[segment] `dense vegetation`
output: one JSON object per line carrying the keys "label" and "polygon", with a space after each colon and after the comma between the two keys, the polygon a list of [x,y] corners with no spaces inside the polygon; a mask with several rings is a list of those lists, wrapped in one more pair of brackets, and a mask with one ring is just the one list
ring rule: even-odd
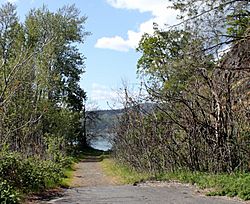
{"label": "dense vegetation", "polygon": [[0,156],[0,203],[16,203],[22,194],[32,191],[38,191],[59,183],[62,176],[63,169],[71,162],[65,157],[72,147],[87,145],[82,120],[82,113],[84,109],[85,92],[79,86],[80,75],[84,72],[84,57],[79,52],[76,45],[83,42],[87,33],[84,28],[86,17],[81,17],[79,11],[73,6],[66,6],[55,12],[51,12],[45,7],[31,10],[26,16],[24,22],[20,22],[16,13],[16,7],[8,2],[0,7],[0,145],[1,149]]}
{"label": "dense vegetation", "polygon": [[[148,96],[144,101],[153,101],[156,105],[155,110],[151,112],[145,112],[139,104],[144,100],[139,96],[134,98],[129,95],[126,87],[124,91],[125,98],[124,105],[125,112],[120,119],[116,131],[117,137],[115,138],[114,151],[115,157],[121,162],[129,165],[138,170],[157,174],[167,172],[175,172],[182,171],[220,173],[249,172],[250,152],[250,111],[249,107],[250,57],[249,49],[250,45],[250,24],[249,1],[240,0],[235,1],[223,0],[213,1],[203,0],[199,1],[191,0],[173,1],[173,8],[180,11],[181,23],[163,30],[155,26],[154,35],[146,34],[141,39],[138,50],[142,55],[138,62],[138,74],[144,81]],[[248,188],[248,196],[250,192]]]}
{"label": "dense vegetation", "polygon": [[[212,181],[222,178],[220,185],[226,187],[221,194],[239,195],[245,199],[249,199],[249,188],[250,136],[249,88],[250,66],[250,25],[249,0],[220,0],[216,1],[204,0],[172,0],[174,9],[180,10],[181,23],[164,30],[155,26],[154,35],[144,34],[137,50],[143,54],[138,62],[138,75],[143,79],[148,96],[135,98],[130,96],[127,89],[124,90],[125,99],[115,131],[114,154],[119,161],[149,175],[156,175],[160,179],[177,178],[198,183],[208,183],[209,175],[205,178],[206,173],[221,173],[213,176]],[[84,71],[84,56],[77,50],[77,44],[83,43],[88,34],[83,27],[87,17],[81,17],[79,11],[73,6],[66,6],[53,13],[45,7],[31,10],[22,23],[18,18],[14,4],[6,3],[0,7],[0,170],[0,203],[18,203],[24,194],[34,191],[39,191],[57,185],[62,179],[64,169],[72,162],[66,155],[87,145],[87,135],[93,134],[92,129],[86,130],[85,125],[106,129],[110,128],[110,118],[114,121],[115,115],[108,116],[105,112],[98,113],[105,122],[98,122],[96,112],[85,112],[84,103],[87,95],[79,85],[80,76]],[[140,104],[146,101],[153,104],[150,111]],[[223,178],[234,178],[231,183],[224,183]],[[229,177],[227,173],[234,175]]]}

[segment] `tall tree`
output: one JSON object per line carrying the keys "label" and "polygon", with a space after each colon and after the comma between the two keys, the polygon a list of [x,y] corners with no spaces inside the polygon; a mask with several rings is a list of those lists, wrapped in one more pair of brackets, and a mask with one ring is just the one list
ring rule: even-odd
{"label": "tall tree", "polygon": [[38,10],[31,11],[27,18],[26,23],[27,31],[30,37],[28,43],[32,45],[35,51],[40,44],[46,44],[38,55],[37,59],[34,63],[38,80],[41,80],[38,84],[40,87],[40,93],[42,93],[42,97],[49,100],[51,108],[57,108],[60,113],[60,108],[62,107],[66,108],[74,114],[78,114],[78,119],[75,117],[75,131],[72,139],[80,142],[85,141],[84,137],[84,128],[81,124],[81,113],[83,111],[83,105],[86,95],[79,85],[80,76],[84,71],[84,56],[79,51],[75,43],[83,43],[85,38],[88,33],[84,31],[83,25],[86,20],[86,17],[79,17],[79,10],[74,6],[65,6],[56,13],[52,13],[45,7]]}
{"label": "tall tree", "polygon": [[[0,77],[2,78],[0,84],[0,113],[1,117],[0,132],[1,144],[5,143],[9,144],[12,149],[25,152],[29,154],[38,153],[43,151],[45,146],[45,135],[49,135],[59,137],[63,137],[68,141],[72,140],[76,142],[84,137],[81,123],[81,116],[83,109],[83,105],[86,95],[84,91],[79,85],[80,76],[84,71],[84,64],[85,58],[79,51],[77,47],[77,43],[83,43],[88,34],[85,30],[84,25],[87,17],[81,17],[79,11],[74,5],[70,6],[66,6],[56,12],[50,12],[45,6],[41,9],[31,10],[24,23],[20,23],[16,15],[16,8],[12,4],[8,3],[2,6],[0,10],[1,25],[0,38],[0,57],[1,62]],[[63,128],[63,123],[71,124],[71,134]]]}

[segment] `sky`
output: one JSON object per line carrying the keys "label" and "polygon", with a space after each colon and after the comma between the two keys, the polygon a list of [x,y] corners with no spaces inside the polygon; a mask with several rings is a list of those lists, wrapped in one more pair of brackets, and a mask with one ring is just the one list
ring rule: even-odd
{"label": "sky", "polygon": [[79,45],[79,50],[86,58],[86,67],[85,72],[81,78],[80,85],[87,93],[87,107],[102,109],[119,108],[120,104],[117,101],[117,93],[122,86],[124,80],[130,88],[136,92],[137,88],[140,84],[140,80],[136,73],[137,62],[141,55],[141,53],[136,52],[136,48],[141,37],[144,33],[153,33],[153,23],[157,23],[161,27],[165,27],[176,23],[176,18],[177,12],[167,7],[171,4],[166,0],[59,0],[0,0],[0,5],[8,1],[17,5],[17,12],[20,20],[23,20],[30,9],[40,7],[45,4],[51,11],[55,11],[65,5],[75,4],[77,8],[81,11],[81,15],[88,17],[85,26],[86,30],[92,33],[86,40],[84,44]]}

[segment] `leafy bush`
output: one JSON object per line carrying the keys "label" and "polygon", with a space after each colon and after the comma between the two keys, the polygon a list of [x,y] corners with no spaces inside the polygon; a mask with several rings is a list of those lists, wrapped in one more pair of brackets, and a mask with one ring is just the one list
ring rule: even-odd
{"label": "leafy bush", "polygon": [[19,201],[19,193],[11,186],[10,186],[6,180],[0,180],[0,203],[5,204],[11,204],[18,203]]}
{"label": "leafy bush", "polygon": [[49,187],[53,187],[54,185],[59,183],[60,180],[63,175],[63,171],[62,166],[51,161],[44,160],[40,160],[37,158],[31,158],[24,160],[24,161],[22,165],[22,173],[21,171],[20,176],[22,179],[22,188],[25,192],[34,191],[38,191]]}
{"label": "leafy bush", "polygon": [[56,162],[52,160],[43,160],[37,157],[23,158],[20,153],[10,152],[6,150],[2,150],[0,153],[0,203],[18,203],[21,194],[25,193],[34,192],[40,191],[46,188],[50,188],[55,186],[59,184],[64,175],[63,171],[67,167],[72,163],[72,159],[68,158],[60,157]]}
{"label": "leafy bush", "polygon": [[19,154],[11,152],[8,152],[4,150],[5,151],[1,151],[0,156],[0,178],[8,182],[9,185],[19,187],[22,185],[22,179],[20,174],[22,171],[22,160]]}

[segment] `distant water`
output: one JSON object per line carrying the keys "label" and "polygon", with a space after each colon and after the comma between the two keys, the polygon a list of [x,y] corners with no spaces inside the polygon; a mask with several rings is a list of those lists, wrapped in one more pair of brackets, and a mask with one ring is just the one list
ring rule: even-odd
{"label": "distant water", "polygon": [[106,151],[112,148],[112,146],[108,138],[103,137],[99,137],[91,141],[91,147],[95,148],[96,149]]}

